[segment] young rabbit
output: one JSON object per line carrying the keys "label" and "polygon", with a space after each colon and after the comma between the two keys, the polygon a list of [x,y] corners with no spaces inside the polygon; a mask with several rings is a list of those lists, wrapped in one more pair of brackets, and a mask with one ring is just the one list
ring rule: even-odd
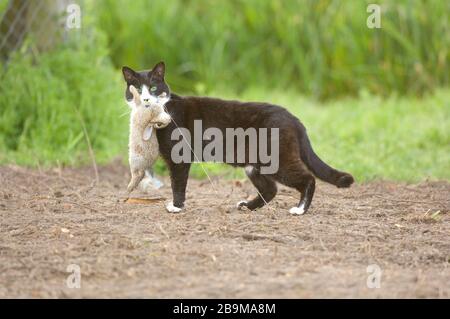
{"label": "young rabbit", "polygon": [[[129,154],[129,162],[131,174],[131,179],[127,189],[129,193],[134,190],[139,184],[146,174],[146,170],[150,171],[159,154],[159,147],[155,131],[156,128],[161,128],[167,126],[171,120],[170,115],[164,111],[164,105],[159,103],[143,103],[141,96],[136,88],[132,84],[128,87],[133,96],[133,102],[130,119]],[[165,92],[161,95],[168,95]]]}

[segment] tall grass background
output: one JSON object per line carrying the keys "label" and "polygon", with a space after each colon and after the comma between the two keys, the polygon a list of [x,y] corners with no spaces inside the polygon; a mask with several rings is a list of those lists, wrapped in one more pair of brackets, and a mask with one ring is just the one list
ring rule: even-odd
{"label": "tall grass background", "polygon": [[88,16],[83,20],[84,28],[72,30],[66,42],[60,44],[50,51],[38,53],[33,38],[27,38],[21,48],[12,55],[7,65],[1,66],[0,75],[0,162],[15,162],[19,164],[45,166],[58,164],[80,165],[89,162],[89,147],[94,149],[97,161],[104,162],[126,151],[127,121],[126,117],[128,109],[124,104],[121,77],[111,62],[105,34],[96,27],[94,15]]}
{"label": "tall grass background", "polygon": [[[241,0],[220,1],[160,0],[83,0],[82,5],[82,29],[72,31],[67,41],[46,52],[37,52],[32,38],[27,38],[22,48],[12,56],[7,66],[0,66],[0,163],[17,163],[23,165],[85,165],[91,161],[89,147],[93,149],[97,163],[106,163],[118,156],[125,160],[127,152],[128,110],[123,100],[124,85],[119,69],[124,64],[140,70],[148,68],[163,59],[167,66],[167,80],[172,90],[182,94],[212,95],[227,98],[272,102],[285,106],[305,123],[315,148],[323,159],[338,168],[351,171],[359,181],[384,178],[397,180],[450,179],[450,52],[450,2],[441,0],[379,1],[382,9],[381,29],[370,29],[366,27],[368,1],[307,0],[303,1]],[[221,165],[205,165],[209,173],[238,177],[241,173]],[[204,170],[195,165],[192,175],[204,178]],[[164,173],[166,168],[160,161],[157,165],[158,172]],[[0,11],[5,8],[6,0],[0,0]]]}
{"label": "tall grass background", "polygon": [[156,0],[148,1],[105,0],[96,2],[100,26],[107,34],[113,62],[117,66],[127,63],[136,68],[148,67],[163,58],[169,66],[169,77],[175,89],[202,93],[219,88],[230,89],[238,92],[253,86],[270,90],[293,88],[297,92],[319,98],[334,98],[345,95],[356,94],[363,89],[386,96],[396,93],[420,94],[436,87],[449,85],[450,76],[450,2],[439,0],[401,0],[377,1],[381,7],[381,29],[369,29],[366,24],[368,16],[367,6],[371,1],[315,0],[294,1],[263,0],[199,1]]}

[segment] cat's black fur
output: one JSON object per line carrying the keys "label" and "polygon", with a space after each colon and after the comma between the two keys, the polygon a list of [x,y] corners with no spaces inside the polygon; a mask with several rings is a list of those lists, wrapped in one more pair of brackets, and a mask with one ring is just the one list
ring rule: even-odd
{"label": "cat's black fur", "polygon": [[[194,120],[202,120],[203,131],[210,127],[220,128],[225,139],[225,128],[279,128],[279,169],[276,173],[269,175],[260,174],[261,163],[234,163],[230,165],[243,167],[249,165],[255,168],[246,174],[259,192],[257,196],[243,205],[252,210],[263,206],[274,198],[277,192],[276,182],[297,189],[301,194],[299,205],[303,204],[305,213],[310,206],[315,190],[315,176],[338,187],[348,187],[355,181],[350,174],[336,170],[325,163],[316,155],[312,148],[305,128],[299,120],[282,107],[266,103],[230,101],[207,97],[184,97],[172,93],[171,98],[166,105],[166,109],[174,121],[165,128],[157,131],[160,154],[167,164],[170,173],[173,196],[173,205],[179,208],[184,207],[186,187],[190,168],[190,163],[177,164],[172,161],[171,156],[172,147],[179,142],[171,140],[172,131],[180,127],[187,128],[194,137]],[[203,147],[210,142],[203,141]],[[248,152],[248,143],[246,145]]]}

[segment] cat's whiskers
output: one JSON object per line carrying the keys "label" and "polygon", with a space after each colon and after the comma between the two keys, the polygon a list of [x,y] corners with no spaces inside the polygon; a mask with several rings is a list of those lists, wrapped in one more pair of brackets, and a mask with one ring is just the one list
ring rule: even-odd
{"label": "cat's whiskers", "polygon": [[131,110],[127,110],[127,111],[123,113],[120,115],[119,114],[119,118],[123,117],[127,115],[131,114]]}

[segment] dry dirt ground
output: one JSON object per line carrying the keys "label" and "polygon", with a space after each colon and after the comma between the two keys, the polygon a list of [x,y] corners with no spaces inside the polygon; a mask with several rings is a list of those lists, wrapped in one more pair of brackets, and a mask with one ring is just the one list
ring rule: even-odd
{"label": "dry dirt ground", "polygon": [[[93,169],[57,169],[41,171],[12,166],[0,166],[0,296],[9,298],[138,297],[154,298],[177,297],[245,298],[376,297],[400,298],[409,297],[450,297],[450,182],[425,182],[418,184],[379,182],[356,185],[350,189],[341,190],[320,182],[310,212],[302,216],[291,216],[287,210],[296,203],[298,195],[292,190],[281,187],[278,196],[268,207],[255,212],[239,211],[233,207],[237,201],[255,194],[250,182],[214,178],[216,192],[207,181],[189,180],[187,209],[181,214],[168,214],[163,203],[171,198],[168,186],[150,195],[135,193],[133,197],[155,199],[145,203],[127,203],[125,190],[128,180],[128,170],[125,166],[112,164],[100,169],[100,183],[93,183]],[[72,264],[79,265],[81,273],[81,288],[67,288],[68,275],[67,267]],[[381,288],[369,288],[367,283],[372,287],[379,281]],[[377,277],[377,266],[382,275]]]}

